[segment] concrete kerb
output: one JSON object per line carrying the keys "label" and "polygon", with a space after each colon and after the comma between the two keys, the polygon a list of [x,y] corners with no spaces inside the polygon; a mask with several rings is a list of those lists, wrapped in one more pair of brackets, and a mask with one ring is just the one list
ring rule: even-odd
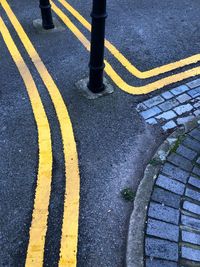
{"label": "concrete kerb", "polygon": [[148,165],[145,170],[144,175],[137,190],[136,196],[134,202],[134,208],[130,218],[128,236],[127,242],[126,261],[126,267],[144,267],[144,246],[145,232],[145,228],[148,206],[153,188],[154,183],[164,162],[166,161],[167,157],[172,149],[176,143],[179,137],[197,127],[200,123],[200,117],[198,117],[191,122],[186,123],[183,127],[176,129],[163,143],[158,149],[154,156],[152,160]]}
{"label": "concrete kerb", "polygon": [[88,86],[89,78],[86,78],[79,81],[75,84],[81,94],[88,99],[92,100],[108,95],[113,93],[114,91],[114,87],[110,84],[106,78],[104,78],[104,80],[105,90],[103,92],[99,93],[94,93],[89,90],[87,84]]}

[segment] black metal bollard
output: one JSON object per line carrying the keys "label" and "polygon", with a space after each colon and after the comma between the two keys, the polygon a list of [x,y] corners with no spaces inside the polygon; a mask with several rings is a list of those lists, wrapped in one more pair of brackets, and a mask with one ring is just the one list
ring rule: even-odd
{"label": "black metal bollard", "polygon": [[40,6],[42,18],[42,24],[43,28],[47,30],[49,29],[53,29],[54,27],[52,16],[51,10],[51,6],[49,0],[40,0]]}
{"label": "black metal bollard", "polygon": [[92,20],[91,44],[90,59],[89,67],[90,69],[88,88],[94,93],[99,93],[103,91],[105,87],[103,81],[103,74],[105,65],[104,62],[104,54],[105,32],[105,21],[107,16],[106,9],[106,0],[93,0],[93,9],[91,14]]}

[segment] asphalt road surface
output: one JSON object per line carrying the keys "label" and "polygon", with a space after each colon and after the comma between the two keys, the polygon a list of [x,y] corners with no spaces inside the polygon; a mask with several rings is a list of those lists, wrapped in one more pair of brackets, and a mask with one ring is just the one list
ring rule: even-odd
{"label": "asphalt road surface", "polygon": [[[73,128],[78,153],[80,177],[80,202],[77,267],[123,267],[125,263],[126,242],[129,218],[134,204],[125,201],[121,196],[121,190],[131,187],[135,192],[142,176],[146,165],[164,137],[160,127],[147,125],[135,109],[137,103],[172,86],[170,85],[149,94],[139,95],[129,94],[118,88],[109,76],[105,76],[115,88],[115,92],[111,95],[94,100],[88,100],[77,90],[75,83],[88,75],[89,53],[78,39],[53,11],[54,16],[61,24],[64,30],[50,33],[39,33],[33,27],[32,21],[40,17],[37,0],[19,1],[9,0],[8,2],[27,34],[60,91],[62,98],[68,109]],[[0,266],[18,267],[25,266],[36,186],[38,167],[38,132],[26,88],[18,69],[12,58],[2,35],[0,35],[0,137],[0,248]],[[198,0],[170,0],[166,1],[150,0],[109,0],[108,5],[108,15],[106,33],[106,38],[119,49],[126,58],[142,72],[198,54],[200,50],[200,4]],[[66,180],[65,176],[64,157],[60,126],[57,117],[57,112],[42,80],[24,47],[3,7],[0,6],[0,14],[30,71],[38,89],[50,125],[53,155],[53,165],[48,223],[44,251],[44,266],[58,266],[62,229]],[[112,54],[105,50],[106,58],[116,71],[128,84],[139,86],[154,82],[159,77],[152,77],[145,80],[137,78],[127,71]],[[89,21],[92,1],[69,0],[69,3]],[[72,21],[89,40],[90,34],[61,3],[56,0],[54,2]],[[172,71],[167,74],[172,75],[199,65],[195,62],[187,66]],[[159,79],[167,75],[160,74]],[[76,265],[61,265],[66,267]],[[182,83],[181,79],[177,84]]]}

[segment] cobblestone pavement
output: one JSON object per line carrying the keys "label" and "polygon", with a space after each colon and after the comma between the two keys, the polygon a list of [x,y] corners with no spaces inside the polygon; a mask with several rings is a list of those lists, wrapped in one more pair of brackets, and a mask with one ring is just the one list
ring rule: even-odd
{"label": "cobblestone pavement", "polygon": [[197,79],[191,82],[172,89],[159,95],[142,102],[138,104],[137,109],[148,124],[156,124],[161,123],[163,130],[166,131],[177,127],[177,125],[181,125],[189,121],[194,119],[196,116],[200,115],[200,79]]}
{"label": "cobblestone pavement", "polygon": [[183,267],[190,266],[200,266],[200,125],[187,134],[180,137],[171,152],[163,166],[155,182],[153,191],[149,205],[148,212],[145,239],[145,245],[146,267],[172,267],[179,266]]}

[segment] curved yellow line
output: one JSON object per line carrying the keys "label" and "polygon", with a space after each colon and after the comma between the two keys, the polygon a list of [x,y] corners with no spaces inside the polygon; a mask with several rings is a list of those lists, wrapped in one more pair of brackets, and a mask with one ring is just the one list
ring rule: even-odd
{"label": "curved yellow line", "polygon": [[[176,74],[170,76],[156,81],[143,86],[138,87],[127,84],[116,72],[109,63],[105,59],[105,66],[106,64],[105,70],[108,75],[119,88],[126,92],[130,94],[134,94],[139,95],[148,93],[164,87],[164,86],[172,84],[200,74],[200,67],[198,67]],[[61,9],[59,9],[53,2],[52,4],[52,8],[53,10],[80,41],[89,52],[90,50],[90,42],[71,21]]]}
{"label": "curved yellow line", "polygon": [[[182,67],[195,63],[199,62],[200,60],[200,54],[197,54],[187,58],[168,64],[146,71],[143,72],[139,70],[133,65],[130,62],[116,47],[107,40],[105,40],[105,46],[116,59],[132,74],[136,77],[142,79],[150,78]],[[82,25],[89,31],[91,31],[91,26],[89,22],[75,9],[66,1],[64,0],[58,0]]]}
{"label": "curved yellow line", "polygon": [[[60,254],[59,267],[75,267],[77,259],[76,260],[78,237],[78,230],[79,208],[79,201],[80,181],[78,163],[78,158],[74,136],[71,121],[65,104],[59,90],[44,64],[38,54],[24,30],[16,17],[9,6],[6,0],[1,0],[1,3],[25,48],[36,68],[48,91],[54,105],[59,122],[61,131],[63,145],[65,164],[66,185],[65,192],[64,209],[62,231]],[[36,265],[27,264],[26,267],[35,267]]]}
{"label": "curved yellow line", "polygon": [[28,68],[16,46],[10,34],[1,17],[0,18],[0,31],[3,37],[9,51],[20,73],[26,87],[32,107],[37,127],[38,133],[39,155],[39,162],[37,180],[36,190],[34,202],[34,207],[32,215],[32,222],[30,230],[30,237],[26,263],[26,266],[42,266],[43,262],[43,256],[46,232],[47,230],[47,225],[48,211],[51,187],[52,173],[52,149],[51,136],[50,129],[47,117],[36,86],[31,74]]}
{"label": "curved yellow line", "polygon": [[130,94],[140,95],[142,94],[146,94],[162,88],[165,86],[178,82],[185,79],[199,75],[200,75],[200,67],[197,67],[181,73],[172,75],[168,77],[159,80],[141,87],[136,87],[129,85],[119,76],[108,62],[104,62],[106,63],[105,71],[111,78],[116,85],[124,91]]}

